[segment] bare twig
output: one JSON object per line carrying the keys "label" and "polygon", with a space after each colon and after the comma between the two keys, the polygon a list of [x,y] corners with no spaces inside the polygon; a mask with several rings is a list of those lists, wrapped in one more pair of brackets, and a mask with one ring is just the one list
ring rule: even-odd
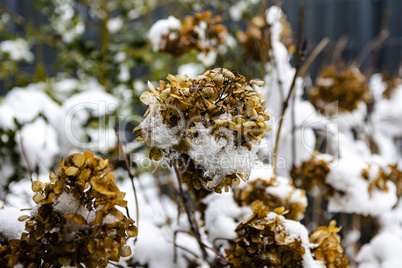
{"label": "bare twig", "polygon": [[33,174],[34,172],[31,164],[26,153],[25,148],[23,142],[22,134],[21,129],[21,127],[19,127],[20,137],[20,144],[22,153],[25,160],[27,164],[30,176],[31,183],[32,181],[33,183]]}
{"label": "bare twig", "polygon": [[204,245],[198,237],[200,237],[200,234],[197,226],[193,220],[191,216],[190,208],[189,208],[187,203],[187,199],[185,196],[182,185],[182,179],[181,174],[178,169],[176,164],[174,164],[174,168],[177,178],[179,186],[179,193],[181,198],[182,204],[186,212],[187,216],[190,226],[191,229],[198,241],[200,246],[200,248],[203,254],[204,259],[207,259],[208,254],[207,253]]}
{"label": "bare twig", "polygon": [[299,27],[297,37],[296,54],[295,73],[287,96],[282,106],[282,112],[280,118],[278,129],[276,137],[273,158],[273,172],[276,176],[276,167],[278,147],[280,138],[280,133],[282,126],[285,113],[287,108],[289,104],[289,101],[295,88],[296,80],[299,75],[300,68],[303,56],[302,44],[303,32],[304,20],[305,10],[305,6],[301,4],[299,15],[299,24],[298,22]]}
{"label": "bare twig", "polygon": [[[123,146],[120,139],[119,135],[116,129],[115,128],[115,132],[119,146],[124,157],[127,171],[131,182],[134,194],[135,199],[136,211],[136,219],[137,227],[139,230],[139,206],[138,199],[134,182],[134,176],[131,171],[130,168],[128,159]],[[130,218],[128,207],[126,207],[126,209],[127,217]],[[134,242],[137,241],[137,237],[138,237],[137,235],[134,241]]]}
{"label": "bare twig", "polygon": [[333,54],[332,61],[333,64],[337,64],[340,62],[341,56],[347,44],[348,38],[345,36],[341,36],[335,46]]}
{"label": "bare twig", "polygon": [[372,56],[376,56],[380,51],[380,49],[385,40],[389,37],[388,23],[390,14],[389,13],[385,13],[385,18],[383,22],[382,23],[379,34],[365,46],[354,62],[355,66],[356,65],[359,69],[363,63],[368,56],[369,56],[372,51],[373,51],[377,52]]}
{"label": "bare twig", "polygon": [[[174,232],[174,243],[176,246],[176,241],[177,233],[185,233],[190,235],[197,239],[197,241],[203,245],[206,248],[212,251],[222,259],[222,260],[227,261],[227,258],[218,251],[215,249],[207,245],[197,236],[193,233],[188,231],[182,230],[178,230]],[[177,254],[175,250],[175,254],[174,258],[176,259]]]}
{"label": "bare twig", "polygon": [[326,46],[329,42],[330,39],[328,37],[324,37],[326,38],[323,38],[308,57],[303,65],[300,69],[299,74],[300,77],[304,76],[309,68],[313,62]]}

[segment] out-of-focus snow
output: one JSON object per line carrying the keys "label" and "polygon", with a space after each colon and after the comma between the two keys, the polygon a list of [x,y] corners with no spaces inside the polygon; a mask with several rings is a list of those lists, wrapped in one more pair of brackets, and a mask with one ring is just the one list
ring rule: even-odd
{"label": "out-of-focus snow", "polygon": [[28,62],[32,62],[34,58],[34,54],[30,51],[30,47],[27,41],[23,39],[19,38],[18,39],[12,40],[7,40],[0,42],[0,53],[4,53],[8,55],[9,56],[11,60],[17,61],[21,61],[23,60]]}
{"label": "out-of-focus snow", "polygon": [[149,31],[148,38],[150,39],[152,46],[153,51],[157,51],[162,48],[165,47],[164,41],[164,37],[171,39],[175,38],[177,35],[176,31],[181,28],[181,23],[178,19],[173,16],[170,16],[166,19],[159,20],[153,24]]}
{"label": "out-of-focus snow", "polygon": [[3,207],[5,208],[0,208],[0,242],[2,237],[9,240],[14,239],[20,239],[21,235],[25,228],[25,222],[22,222],[18,221],[18,218],[23,215],[27,215],[25,214],[18,209],[13,207]]}
{"label": "out-of-focus snow", "polygon": [[30,122],[41,113],[53,124],[57,124],[61,118],[61,113],[60,106],[56,103],[45,93],[43,91],[44,84],[38,83],[40,84],[31,84],[26,88],[15,88],[10,91],[0,103],[0,127],[5,129],[9,128],[14,130],[16,127],[14,120],[21,124],[29,123]]}

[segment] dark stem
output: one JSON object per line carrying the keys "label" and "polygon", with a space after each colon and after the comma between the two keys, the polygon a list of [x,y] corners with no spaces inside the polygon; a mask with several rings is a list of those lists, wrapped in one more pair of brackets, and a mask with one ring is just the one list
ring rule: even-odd
{"label": "dark stem", "polygon": [[[204,242],[202,242],[200,238],[193,233],[188,231],[182,230],[178,230],[174,232],[174,242],[175,246],[176,244],[175,240],[176,242],[177,233],[185,233],[190,235],[197,239],[198,242],[200,243],[206,248],[212,251],[222,259],[222,260],[227,261],[227,258],[218,251],[215,249],[206,245]],[[176,260],[176,256],[177,254],[175,251],[175,255],[174,257]]]}
{"label": "dark stem", "polygon": [[200,234],[197,226],[192,218],[190,209],[187,202],[187,199],[184,193],[182,185],[182,177],[180,172],[178,169],[176,164],[174,164],[174,169],[177,177],[179,188],[179,192],[182,204],[184,208],[187,215],[187,218],[189,222],[190,226],[191,229],[197,239],[198,242],[203,255],[203,259],[207,260],[208,255],[206,251],[204,243],[202,243],[200,239],[199,240]]}
{"label": "dark stem", "polygon": [[276,137],[273,158],[273,172],[276,176],[276,167],[278,147],[280,138],[280,132],[282,127],[284,116],[289,104],[290,99],[294,90],[296,82],[299,72],[303,58],[303,54],[304,52],[302,48],[303,28],[304,24],[305,6],[301,4],[299,14],[299,18],[297,38],[296,52],[295,73],[288,94],[282,106],[282,112],[280,118],[278,129]]}
{"label": "dark stem", "polygon": [[[132,173],[130,169],[129,162],[123,146],[121,142],[120,138],[116,129],[115,128],[115,132],[119,146],[124,157],[125,162],[127,171],[131,182],[134,194],[135,199],[136,213],[136,219],[137,229],[139,229],[139,206],[137,194],[136,189],[134,182],[134,176]],[[130,218],[128,207],[126,207],[126,209],[127,217]],[[138,236],[136,236],[134,242],[138,241],[137,240]]]}

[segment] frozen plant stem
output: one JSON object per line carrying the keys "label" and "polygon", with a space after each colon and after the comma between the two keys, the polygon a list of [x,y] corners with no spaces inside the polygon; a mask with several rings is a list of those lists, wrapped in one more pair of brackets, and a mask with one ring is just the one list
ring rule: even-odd
{"label": "frozen plant stem", "polygon": [[288,94],[282,106],[282,110],[281,114],[277,133],[275,143],[273,158],[273,174],[276,175],[277,155],[280,136],[280,132],[282,127],[284,117],[286,110],[289,105],[289,102],[295,87],[297,77],[299,76],[299,72],[301,64],[303,57],[304,49],[302,49],[302,41],[304,21],[305,10],[305,6],[301,4],[299,14],[298,30],[297,39],[296,52],[295,73]]}
{"label": "frozen plant stem", "polygon": [[179,192],[182,204],[186,212],[190,227],[195,236],[197,240],[203,255],[203,259],[207,260],[208,255],[206,251],[204,243],[203,244],[199,238],[200,238],[200,234],[197,226],[194,222],[191,215],[192,215],[190,211],[189,207],[187,203],[187,199],[185,196],[182,186],[182,179],[180,171],[178,169],[176,164],[174,164],[174,169],[177,177],[179,189]]}

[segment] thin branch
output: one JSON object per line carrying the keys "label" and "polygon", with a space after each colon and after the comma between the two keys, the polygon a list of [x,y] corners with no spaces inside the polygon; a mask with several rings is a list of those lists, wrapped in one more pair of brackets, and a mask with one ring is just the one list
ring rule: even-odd
{"label": "thin branch", "polygon": [[[176,242],[177,233],[185,233],[190,235],[197,239],[197,241],[203,245],[206,248],[212,251],[222,259],[222,260],[227,261],[227,258],[221,253],[215,249],[207,245],[197,236],[193,233],[188,231],[182,230],[178,230],[174,232],[174,242],[175,246],[176,244],[175,240]],[[175,259],[177,254],[178,253],[175,253]]]}
{"label": "thin branch", "polygon": [[341,56],[347,44],[348,38],[345,36],[341,36],[338,41],[334,49],[332,60],[333,65],[334,64],[338,64],[340,62]]}
{"label": "thin branch", "polygon": [[295,88],[296,80],[299,75],[300,68],[303,56],[304,51],[302,51],[302,47],[303,29],[304,24],[305,6],[301,4],[299,15],[299,24],[298,22],[299,27],[297,37],[296,53],[295,74],[288,93],[287,97],[282,106],[282,111],[277,132],[273,157],[273,174],[276,175],[276,167],[278,147],[280,138],[280,133],[282,126],[285,113],[287,108],[289,104],[289,101]]}
{"label": "thin branch", "polygon": [[[194,222],[191,216],[192,215],[189,208],[187,203],[187,199],[185,196],[182,185],[182,179],[181,174],[178,169],[176,164],[174,164],[174,168],[177,178],[179,186],[179,193],[181,198],[182,204],[186,212],[190,227],[192,231],[196,237],[200,237],[200,234],[197,226]],[[204,259],[207,259],[208,255],[205,249],[205,247],[203,243],[197,238],[199,242],[200,248],[203,254]]]}
{"label": "thin branch", "polygon": [[31,183],[32,181],[33,183],[33,174],[34,172],[31,164],[27,156],[23,142],[22,134],[21,129],[21,127],[19,127],[20,137],[20,144],[22,153],[25,160],[27,164],[30,176]]}
{"label": "thin branch", "polygon": [[303,77],[313,62],[322,51],[327,45],[328,44],[330,39],[328,37],[324,37],[320,42],[308,57],[303,65],[300,69],[299,76]]}
{"label": "thin branch", "polygon": [[[127,171],[131,182],[135,199],[136,211],[136,222],[138,230],[139,228],[139,204],[135,186],[134,181],[134,176],[131,171],[130,168],[128,159],[123,146],[120,139],[119,135],[116,129],[115,128],[115,132],[119,146],[124,157]],[[126,207],[126,209],[127,217],[130,218],[128,207]],[[135,243],[137,240],[138,236],[137,236],[134,241]]]}

